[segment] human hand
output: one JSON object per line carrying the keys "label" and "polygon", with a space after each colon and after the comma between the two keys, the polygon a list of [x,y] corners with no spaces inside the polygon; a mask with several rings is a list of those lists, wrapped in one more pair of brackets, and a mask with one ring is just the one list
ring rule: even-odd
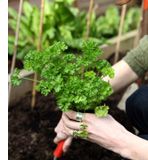
{"label": "human hand", "polygon": [[121,152],[120,151],[120,147],[123,147],[124,145],[124,141],[121,140],[123,140],[125,135],[128,134],[128,131],[119,123],[110,115],[109,115],[106,117],[100,118],[96,117],[96,115],[95,114],[85,113],[83,117],[83,122],[81,122],[77,122],[76,119],[76,112],[72,111],[67,112],[63,113],[62,120],[63,129],[65,129],[61,132],[67,136],[73,136],[73,132],[76,131],[80,130],[80,125],[83,123],[86,125],[87,125],[88,136],[87,140],[102,146],[107,149],[111,150],[117,153]]}
{"label": "human hand", "polygon": [[126,129],[111,116],[109,115],[106,117],[102,118],[98,118],[95,114],[85,113],[82,118],[82,122],[77,122],[76,119],[76,112],[72,111],[68,111],[70,112],[63,113],[62,117],[60,121],[55,130],[56,130],[57,136],[55,139],[56,144],[57,142],[66,138],[65,145],[63,148],[66,152],[71,143],[74,130],[75,131],[79,131],[82,123],[86,125],[87,125],[88,136],[87,140],[98,144],[102,146],[107,149],[111,150],[119,154],[124,157],[131,159],[133,159],[142,160],[140,159],[147,160],[148,158],[147,154],[148,143],[147,141],[140,138],[126,130]]}
{"label": "human hand", "polygon": [[55,131],[57,135],[56,136],[54,139],[54,143],[56,143],[56,144],[60,142],[61,140],[65,140],[63,147],[63,152],[67,152],[67,151],[71,144],[72,140],[72,136],[70,136],[67,134],[63,132],[65,128],[64,129],[64,125],[63,122],[62,117],[59,122],[55,128]]}

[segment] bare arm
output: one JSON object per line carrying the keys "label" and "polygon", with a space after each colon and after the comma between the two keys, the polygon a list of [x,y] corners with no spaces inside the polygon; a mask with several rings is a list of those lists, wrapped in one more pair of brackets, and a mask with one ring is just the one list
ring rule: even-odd
{"label": "bare arm", "polygon": [[124,58],[113,66],[113,67],[115,71],[115,77],[112,79],[110,79],[107,77],[104,79],[110,82],[113,88],[114,92],[116,92],[132,83],[133,82],[137,79],[138,79],[138,76],[140,76],[144,75],[145,72],[148,71],[148,52],[148,35],[145,35],[140,41],[139,45],[135,48],[133,49],[129,52],[127,54]]}
{"label": "bare arm", "polygon": [[124,148],[121,148],[121,152],[118,153],[125,157],[135,160],[148,160],[148,153],[147,155],[148,149],[148,141],[141,138],[129,132],[127,132],[129,133],[122,138],[124,138],[124,142],[120,142],[122,143],[126,143],[125,144]]}
{"label": "bare arm", "polygon": [[115,75],[113,79],[108,78],[110,77],[105,77],[104,79],[105,81],[109,81],[112,87],[113,87],[113,91],[116,92],[132,83],[133,82],[137,79],[138,79],[138,76],[130,67],[124,60],[120,60],[119,62],[112,66],[115,72]]}

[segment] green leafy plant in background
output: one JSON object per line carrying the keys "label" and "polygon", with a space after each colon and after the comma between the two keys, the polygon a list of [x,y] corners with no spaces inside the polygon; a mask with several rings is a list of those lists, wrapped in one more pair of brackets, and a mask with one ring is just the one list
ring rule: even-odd
{"label": "green leafy plant in background", "polygon": [[[61,40],[64,41],[71,47],[76,48],[80,48],[81,46],[79,43],[83,37],[84,31],[85,33],[86,17],[86,13],[80,11],[72,6],[73,0],[55,0],[52,2],[48,2],[48,0],[45,1],[44,18],[43,29],[42,44],[42,48],[45,48],[57,41]],[[34,49],[37,47],[38,39],[39,28],[40,12],[39,8],[35,5],[31,5],[28,1],[24,1],[23,6],[23,14],[21,18],[18,46],[18,51],[17,58],[19,59],[23,59],[25,55],[29,50]],[[17,14],[17,13],[13,8],[9,8],[9,26],[14,32],[16,28]],[[13,53],[14,39],[15,39],[14,34],[10,34],[8,38],[8,51],[10,55]],[[95,41],[98,41],[98,44],[102,44],[104,42],[95,38]],[[74,39],[76,41],[75,46],[71,43]]]}
{"label": "green leafy plant in background", "polygon": [[[87,14],[85,11],[81,11],[73,6],[73,0],[55,0],[51,2],[47,0],[45,2],[44,20],[43,27],[42,48],[45,48],[52,44],[56,41],[63,41],[71,48],[82,49],[82,44],[84,40],[84,35],[86,31],[86,20]],[[17,59],[23,59],[25,55],[28,51],[37,47],[38,39],[39,28],[40,10],[36,5],[32,5],[28,2],[24,0],[23,9],[23,14],[21,18],[20,30],[19,35]],[[97,17],[97,15],[93,11],[90,27],[90,34],[88,39],[92,40],[98,43],[99,46],[107,41],[107,39],[117,35],[119,23],[119,18],[120,20],[118,8],[114,6],[110,6],[106,11],[104,16]],[[125,32],[129,31],[136,28],[138,22],[138,18],[140,13],[137,8],[136,10],[127,12],[127,18],[124,29]],[[9,8],[9,26],[14,32],[16,28],[17,13],[13,8]],[[8,51],[10,55],[13,53],[14,39],[14,34],[9,34],[8,41]]]}
{"label": "green leafy plant in background", "polygon": [[127,13],[126,16],[123,30],[124,32],[125,33],[137,28],[138,25],[140,20],[140,9],[136,7],[132,8],[130,8]]}
{"label": "green leafy plant in background", "polygon": [[[18,51],[17,58],[22,59],[27,52],[31,49],[35,49],[37,45],[38,30],[39,22],[39,15],[38,8],[34,6],[31,6],[26,0],[23,5],[23,14],[21,18],[20,29],[19,36],[18,47]],[[10,17],[8,23],[9,21],[9,26],[14,32],[16,28],[17,18],[17,12],[13,9],[9,7],[8,11]],[[12,54],[13,52],[14,40],[15,38],[13,34],[8,36],[8,50],[9,54]]]}
{"label": "green leafy plant in background", "polygon": [[[120,17],[119,10],[116,6],[109,6],[107,10],[106,11],[104,16],[101,16],[97,18],[96,23],[94,23],[96,29],[94,33],[98,35],[98,37],[110,38],[117,35],[118,34],[118,30],[120,21]],[[132,30],[136,29],[140,19],[140,9],[137,7],[132,7],[134,8],[129,8],[126,15],[123,30],[123,32],[126,33]]]}
{"label": "green leafy plant in background", "polygon": [[96,29],[96,32],[99,37],[107,37],[105,38],[114,37],[112,36],[117,35],[118,31],[119,24],[120,20],[119,12],[118,8],[114,6],[110,6],[105,13],[105,15],[103,16],[99,16],[101,17],[97,18],[95,25]]}
{"label": "green leafy plant in background", "polygon": [[[42,44],[43,48],[48,46],[54,43],[54,41],[62,40],[67,39],[72,39],[72,32],[75,28],[74,27],[74,21],[78,13],[77,9],[72,7],[72,0],[56,0],[52,2],[48,2],[47,0],[45,2],[44,20],[43,27],[43,31]],[[35,5],[31,5],[29,2],[25,1],[23,5],[23,14],[21,18],[20,30],[19,34],[18,51],[17,58],[22,59],[27,52],[31,49],[35,49],[37,47],[38,39],[39,28],[40,12],[39,8]],[[14,32],[16,28],[17,13],[14,9],[10,8],[9,9],[9,26]],[[8,39],[9,49],[9,54],[12,54],[13,52],[14,39],[15,39],[13,34],[11,34]]]}
{"label": "green leafy plant in background", "polygon": [[[81,53],[74,53],[67,50],[68,46],[63,42],[57,42],[43,51],[31,51],[25,56],[24,63],[24,69],[35,72],[40,75],[40,79],[37,84],[36,89],[46,96],[50,93],[52,93],[55,95],[58,107],[64,112],[73,109],[73,110],[85,112],[89,110],[94,110],[97,116],[101,117],[107,115],[109,107],[101,104],[107,97],[111,95],[112,89],[109,83],[103,80],[104,76],[114,77],[114,72],[109,63],[105,60],[101,60],[98,56],[102,55],[102,51],[98,47],[97,43],[91,40],[83,42]],[[16,85],[20,84],[20,78],[18,70],[15,70],[14,74],[11,76],[11,80],[12,84]]]}

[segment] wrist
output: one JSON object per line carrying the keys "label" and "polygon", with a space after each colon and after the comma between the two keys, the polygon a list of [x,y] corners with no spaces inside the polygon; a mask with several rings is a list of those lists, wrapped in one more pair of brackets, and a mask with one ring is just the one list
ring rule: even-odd
{"label": "wrist", "polygon": [[116,153],[120,154],[122,157],[126,157],[126,159],[129,155],[128,150],[128,146],[127,148],[128,144],[128,140],[129,134],[128,136],[128,132],[125,128],[125,132],[124,129],[117,137],[116,135],[117,139],[115,139],[116,144],[115,142],[114,145],[112,149],[111,150]]}
{"label": "wrist", "polygon": [[134,145],[133,144],[135,135],[134,135],[128,131],[123,127],[123,128],[122,132],[118,135],[118,139],[115,141],[118,143],[116,143],[114,148],[111,150],[119,154],[123,157],[133,159],[133,155],[135,154],[134,147],[133,149]]}
{"label": "wrist", "polygon": [[119,154],[124,157],[127,158],[131,158],[134,151],[132,151],[132,145],[131,145],[133,141],[132,138],[134,137],[132,137],[130,132],[128,131],[124,132],[124,133],[119,145]]}
{"label": "wrist", "polygon": [[118,146],[116,152],[117,153],[126,158],[136,160],[142,160],[140,159],[146,160],[148,157],[148,156],[145,156],[146,152],[147,153],[146,149],[148,148],[148,142],[145,140],[133,134],[125,129],[125,131],[122,136],[122,140],[121,138]]}

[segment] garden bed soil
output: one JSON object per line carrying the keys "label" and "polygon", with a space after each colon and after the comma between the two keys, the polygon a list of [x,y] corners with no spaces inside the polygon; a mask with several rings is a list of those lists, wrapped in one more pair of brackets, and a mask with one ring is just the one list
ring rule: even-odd
{"label": "garden bed soil", "polygon": [[[59,120],[61,116],[61,112],[57,108],[55,99],[53,95],[50,95],[46,97],[43,96],[38,93],[37,96],[37,100],[35,108],[31,109],[30,105],[31,97],[31,93],[29,93],[14,106],[9,106],[9,160],[52,160],[53,158],[52,153],[56,146],[53,142],[55,136],[54,129]],[[105,149],[95,144],[82,140],[78,139],[74,139],[74,140],[69,150],[61,159],[62,160],[102,160],[125,160],[121,157],[119,155]],[[118,102],[121,97],[119,93],[118,95],[112,97],[106,102],[111,106],[110,113],[117,120],[121,123],[129,130],[132,132],[134,131],[124,112],[116,108]],[[113,134],[115,133],[110,133]]]}

